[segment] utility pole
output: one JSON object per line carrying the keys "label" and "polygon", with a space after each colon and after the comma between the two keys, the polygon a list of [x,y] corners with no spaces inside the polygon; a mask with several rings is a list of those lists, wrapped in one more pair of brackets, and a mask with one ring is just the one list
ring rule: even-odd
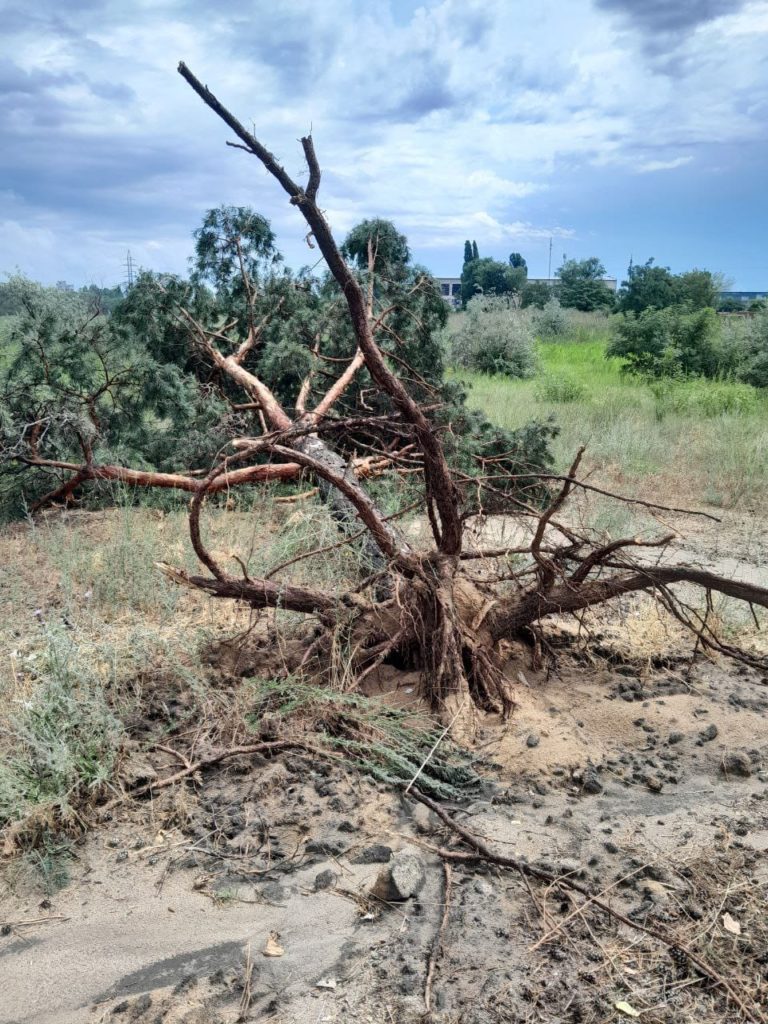
{"label": "utility pole", "polygon": [[550,236],[549,245],[548,276],[547,274],[548,282],[551,281],[551,276],[552,252],[553,240]]}
{"label": "utility pole", "polygon": [[127,288],[130,289],[134,283],[134,269],[135,265],[130,251],[128,249],[125,264],[125,280]]}

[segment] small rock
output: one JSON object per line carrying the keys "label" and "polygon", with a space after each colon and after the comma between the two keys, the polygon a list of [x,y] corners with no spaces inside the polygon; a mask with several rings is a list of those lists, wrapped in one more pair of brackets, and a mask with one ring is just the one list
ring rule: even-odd
{"label": "small rock", "polygon": [[330,869],[327,869],[318,873],[314,881],[314,890],[319,891],[331,888],[335,886],[338,877],[337,874]]}
{"label": "small rock", "polygon": [[721,763],[721,771],[728,776],[732,775],[747,778],[751,776],[752,772],[752,764],[748,755],[742,751],[735,751],[725,755]]}
{"label": "small rock", "polygon": [[656,776],[648,776],[645,780],[646,785],[649,790],[657,793],[662,791],[663,787],[663,783],[661,779]]}
{"label": "small rock", "polygon": [[540,738],[538,734],[533,732],[528,735],[526,741],[526,745],[530,748],[534,748],[538,746],[540,742]]}
{"label": "small rock", "polygon": [[132,755],[121,764],[120,775],[122,780],[130,787],[132,787],[154,781],[157,777],[157,773],[151,765],[139,755]]}
{"label": "small rock", "polygon": [[685,737],[683,733],[678,731],[674,731],[669,734],[667,741],[669,745],[675,745],[683,741]]}
{"label": "small rock", "polygon": [[640,884],[641,891],[649,898],[655,902],[663,902],[669,898],[669,891],[661,882],[651,879],[645,879]]}
{"label": "small rock", "polygon": [[710,741],[715,739],[718,735],[719,730],[715,724],[711,722],[700,734],[700,738],[704,741]]}
{"label": "small rock", "polygon": [[320,840],[311,840],[306,843],[305,850],[307,854],[318,854],[328,856],[338,856],[344,853],[346,847],[344,843],[335,837],[330,837]]}
{"label": "small rock", "polygon": [[133,1006],[133,1014],[135,1018],[147,1012],[150,1008],[152,1004],[152,999],[149,993],[145,993],[136,1000]]}
{"label": "small rock", "polygon": [[378,898],[387,902],[402,901],[409,898],[419,891],[425,880],[425,874],[423,861],[418,855],[406,851],[402,851],[394,855],[389,865],[380,872],[371,890],[372,894]]}
{"label": "small rock", "polygon": [[388,863],[392,855],[392,849],[386,845],[380,844],[376,844],[365,848],[355,857],[350,862],[356,864]]}
{"label": "small rock", "polygon": [[595,795],[603,792],[603,786],[595,770],[588,769],[584,774],[582,787],[582,791],[586,793]]}

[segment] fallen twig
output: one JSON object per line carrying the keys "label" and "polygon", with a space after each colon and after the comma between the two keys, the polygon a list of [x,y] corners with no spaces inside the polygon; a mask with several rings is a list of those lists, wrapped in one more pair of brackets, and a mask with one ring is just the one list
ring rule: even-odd
{"label": "fallen twig", "polygon": [[449,861],[443,860],[444,874],[444,901],[443,912],[439,928],[430,955],[424,993],[425,1010],[428,1015],[432,1013],[432,989],[437,963],[439,959],[450,909],[450,903],[453,883],[452,870]]}
{"label": "fallen twig", "polygon": [[108,811],[129,799],[141,796],[146,793],[170,786],[199,771],[235,756],[272,753],[289,749],[297,749],[333,760],[340,759],[324,749],[299,741],[279,740],[264,742],[248,746],[239,746],[217,751],[193,763],[188,763],[186,767],[163,779],[152,781],[120,795],[100,808],[100,812]]}
{"label": "fallen twig", "polygon": [[0,933],[23,927],[35,927],[55,921],[65,921],[69,920],[69,916],[59,915],[49,915],[51,916],[25,920],[0,922]]}
{"label": "fallen twig", "polygon": [[443,861],[464,862],[481,859],[574,891],[616,920],[632,929],[648,935],[669,948],[683,953],[705,977],[722,990],[738,1007],[746,1020],[768,1024],[768,1018],[756,1003],[749,1007],[746,996],[742,997],[731,982],[722,975],[696,952],[659,928],[634,921],[591,892],[588,888],[566,876],[558,876],[533,866],[522,860],[505,856],[495,853],[485,841],[454,820],[440,804],[418,791],[412,789],[408,795],[429,808],[473,849],[471,854],[444,848],[437,850]]}

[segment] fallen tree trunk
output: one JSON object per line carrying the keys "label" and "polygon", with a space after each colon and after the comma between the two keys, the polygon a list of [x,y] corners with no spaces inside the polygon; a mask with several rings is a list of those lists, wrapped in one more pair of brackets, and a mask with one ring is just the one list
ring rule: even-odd
{"label": "fallen tree trunk", "polygon": [[[274,157],[182,63],[179,74],[239,138],[235,146],[258,158],[299,210],[344,296],[357,343],[355,362],[363,362],[377,386],[390,397],[422,460],[425,487],[424,510],[432,528],[434,548],[416,552],[391,528],[359,482],[350,480],[343,462],[319,438],[288,439],[287,415],[273,403],[260,381],[250,380],[235,356],[225,360],[214,352],[212,357],[241,383],[275,429],[286,434],[242,443],[246,449],[288,458],[293,450],[297,462],[314,471],[346,529],[363,526],[385,562],[392,586],[386,601],[354,592],[333,595],[260,580],[235,580],[214,563],[199,541],[200,492],[195,498],[190,522],[195,550],[215,579],[164,569],[180,581],[218,597],[236,598],[259,608],[278,606],[319,615],[327,628],[302,656],[299,668],[323,669],[337,629],[344,629],[352,671],[359,680],[389,657],[397,657],[421,669],[424,693],[434,709],[453,720],[462,707],[510,711],[512,692],[503,672],[503,641],[525,637],[544,617],[573,613],[639,590],[659,595],[666,607],[695,630],[698,642],[733,654],[735,650],[719,643],[705,618],[697,629],[669,588],[684,583],[768,608],[768,589],[721,578],[692,566],[639,565],[628,557],[627,548],[663,547],[672,537],[653,540],[592,538],[556,520],[578,481],[579,452],[567,477],[555,478],[563,485],[542,513],[515,499],[509,509],[530,524],[530,544],[516,547],[516,557],[525,563],[511,568],[503,551],[485,559],[485,578],[472,578],[462,555],[464,523],[461,488],[471,481],[450,471],[441,439],[401,380],[393,373],[377,345],[372,328],[373,316],[360,284],[345,263],[316,200],[321,173],[311,137],[300,140],[310,174],[305,188],[295,183]],[[341,394],[353,370],[349,368],[328,394]],[[553,526],[559,533],[558,541],[544,543]]]}

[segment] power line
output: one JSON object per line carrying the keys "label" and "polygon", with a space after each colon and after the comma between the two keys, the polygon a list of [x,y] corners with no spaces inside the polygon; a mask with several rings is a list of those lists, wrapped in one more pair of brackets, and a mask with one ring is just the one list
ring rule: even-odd
{"label": "power line", "polygon": [[128,249],[124,266],[125,266],[125,282],[128,289],[132,287],[134,283],[135,264],[130,251]]}

